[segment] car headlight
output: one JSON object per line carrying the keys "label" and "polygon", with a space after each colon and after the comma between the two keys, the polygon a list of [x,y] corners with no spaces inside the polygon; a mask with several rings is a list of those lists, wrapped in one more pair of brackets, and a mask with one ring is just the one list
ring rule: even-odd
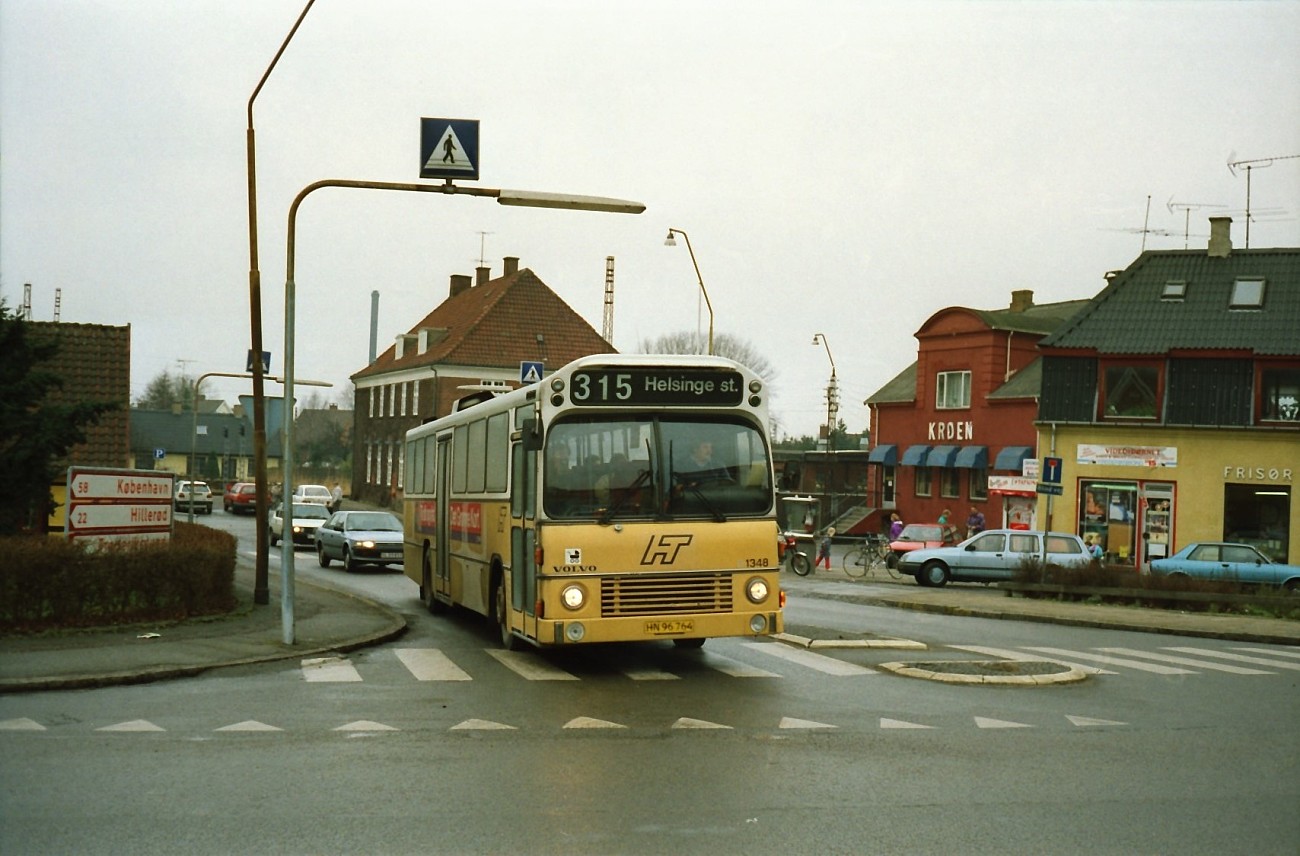
{"label": "car headlight", "polygon": [[586,594],[585,590],[581,585],[575,584],[567,585],[561,592],[560,599],[563,605],[567,608],[574,611],[581,609],[584,605],[586,600]]}
{"label": "car headlight", "polygon": [[360,547],[364,549],[371,549],[375,548],[376,544],[373,540],[362,540],[357,542],[356,541],[356,546]]}
{"label": "car headlight", "polygon": [[766,580],[760,577],[753,577],[746,584],[746,594],[749,600],[757,605],[767,600],[770,592],[769,586]]}

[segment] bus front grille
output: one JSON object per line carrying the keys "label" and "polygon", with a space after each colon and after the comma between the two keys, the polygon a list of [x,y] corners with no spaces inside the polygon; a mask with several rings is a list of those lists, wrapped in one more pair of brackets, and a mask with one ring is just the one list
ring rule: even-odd
{"label": "bus front grille", "polygon": [[659,614],[726,613],[732,611],[732,580],[730,574],[666,575],[645,575],[609,577],[601,579],[601,611],[603,617],[633,616]]}

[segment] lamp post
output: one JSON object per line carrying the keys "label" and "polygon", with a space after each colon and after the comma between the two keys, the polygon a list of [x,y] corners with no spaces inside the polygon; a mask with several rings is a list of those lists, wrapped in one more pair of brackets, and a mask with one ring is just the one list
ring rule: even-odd
{"label": "lamp post", "polygon": [[685,240],[697,277],[710,317],[708,335],[708,354],[713,356],[714,328],[714,313],[695,258],[688,234],[682,230],[674,228],[669,228],[664,244],[671,247],[676,245],[675,234],[680,234]]}
{"label": "lamp post", "polygon": [[248,102],[246,138],[250,265],[249,279],[253,398],[253,442],[257,499],[255,503],[256,539],[255,577],[253,598],[255,605],[269,604],[268,568],[269,544],[267,522],[269,492],[267,471],[264,390],[263,386],[261,297],[258,252],[255,153],[255,136],[253,124],[253,103],[292,38],[315,0],[309,0],[259,81]]}
{"label": "lamp post", "polygon": [[[476,187],[460,187],[448,180],[443,184],[398,183],[340,179],[326,179],[312,183],[299,192],[291,204],[288,215],[285,299],[284,369],[285,400],[289,404],[284,419],[284,433],[282,495],[284,520],[291,520],[293,461],[293,400],[295,345],[295,251],[297,211],[307,196],[318,189],[330,187],[436,193],[494,198],[501,205],[618,213],[641,213],[646,209],[643,203],[615,198]],[[292,543],[286,542],[281,564],[282,586],[282,639],[285,644],[294,644],[293,589],[294,585]]]}
{"label": "lamp post", "polygon": [[[256,379],[257,373],[251,374],[246,374],[219,372],[208,372],[199,376],[194,383],[193,392],[191,447],[190,451],[191,469],[195,470],[198,418],[199,387],[203,380],[210,377],[219,377]],[[259,489],[259,494],[254,509],[260,508],[259,517],[265,518],[268,513]],[[299,380],[301,384],[315,386],[333,386],[330,382],[310,380]],[[277,383],[283,383],[283,379],[276,376],[263,376],[264,379]],[[191,498],[188,522],[194,523],[193,503]],[[258,523],[260,529],[266,529],[265,523]]]}
{"label": "lamp post", "polygon": [[811,343],[814,346],[820,344],[824,346],[831,365],[831,375],[827,391],[827,437],[828,447],[832,452],[834,449],[834,442],[833,438],[838,410],[838,387],[835,364],[829,346],[827,337],[822,333],[815,333]]}

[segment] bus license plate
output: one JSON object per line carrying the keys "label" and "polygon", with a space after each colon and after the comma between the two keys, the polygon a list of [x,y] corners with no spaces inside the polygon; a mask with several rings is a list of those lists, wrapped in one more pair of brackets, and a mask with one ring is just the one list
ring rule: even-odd
{"label": "bus license plate", "polygon": [[645,622],[645,632],[650,635],[678,635],[694,631],[694,620],[656,620]]}

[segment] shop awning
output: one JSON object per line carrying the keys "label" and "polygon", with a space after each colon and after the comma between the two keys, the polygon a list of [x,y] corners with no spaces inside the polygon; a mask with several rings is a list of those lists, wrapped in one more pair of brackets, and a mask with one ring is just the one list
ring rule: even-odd
{"label": "shop awning", "polygon": [[954,445],[939,445],[932,448],[927,456],[926,465],[930,467],[950,468],[954,466],[954,461],[958,452],[958,446]]}
{"label": "shop awning", "polygon": [[881,444],[872,449],[868,457],[868,462],[883,464],[887,466],[895,466],[898,462],[898,447],[894,444]]}
{"label": "shop awning", "polygon": [[1021,465],[1023,460],[1033,457],[1033,448],[1029,446],[1009,446],[1003,448],[996,457],[993,469],[998,470],[1013,470],[1018,472],[1022,469]]}
{"label": "shop awning", "polygon": [[900,463],[905,466],[924,466],[926,459],[931,447],[928,445],[921,444],[909,446],[904,453]]}
{"label": "shop awning", "polygon": [[986,446],[962,446],[958,452],[954,463],[955,468],[982,469],[987,469],[988,452]]}

